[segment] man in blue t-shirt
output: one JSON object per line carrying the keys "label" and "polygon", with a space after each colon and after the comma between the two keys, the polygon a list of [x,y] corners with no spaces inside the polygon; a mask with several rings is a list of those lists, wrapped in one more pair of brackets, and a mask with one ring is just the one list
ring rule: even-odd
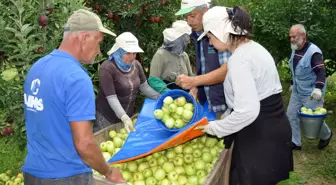
{"label": "man in blue t-shirt", "polygon": [[28,152],[23,167],[25,185],[36,185],[71,184],[73,185],[94,184],[91,167],[104,175],[110,182],[125,182],[119,170],[108,166],[94,138],[92,130],[91,121],[95,119],[95,102],[93,86],[91,80],[86,71],[81,64],[92,64],[97,54],[100,53],[100,44],[103,40],[103,32],[115,36],[115,34],[103,27],[101,20],[97,15],[84,9],[81,9],[74,12],[68,20],[65,28],[63,41],[58,49],[47,55],[36,62],[31,68],[27,75],[24,87],[24,113],[26,124],[28,142],[27,145]]}

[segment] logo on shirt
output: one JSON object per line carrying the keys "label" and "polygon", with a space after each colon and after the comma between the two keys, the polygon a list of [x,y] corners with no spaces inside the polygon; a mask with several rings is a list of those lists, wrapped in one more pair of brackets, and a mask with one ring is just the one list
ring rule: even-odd
{"label": "logo on shirt", "polygon": [[29,95],[25,93],[24,94],[24,102],[27,107],[28,110],[35,112],[39,111],[43,111],[44,107],[43,104],[43,100],[37,96],[40,88],[41,83],[39,79],[36,79],[32,81],[30,89],[33,95]]}

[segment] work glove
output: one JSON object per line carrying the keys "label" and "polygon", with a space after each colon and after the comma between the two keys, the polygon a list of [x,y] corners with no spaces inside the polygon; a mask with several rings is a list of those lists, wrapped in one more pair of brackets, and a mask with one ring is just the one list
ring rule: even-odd
{"label": "work glove", "polygon": [[290,85],[289,90],[291,93],[293,89],[293,85]]}
{"label": "work glove", "polygon": [[123,123],[124,123],[126,131],[129,133],[131,131],[135,131],[135,128],[133,127],[133,123],[129,116],[126,114],[125,114],[120,118]]}
{"label": "work glove", "polygon": [[321,89],[317,88],[314,88],[313,93],[312,91],[311,97],[316,100],[321,100],[322,96],[322,92]]}
{"label": "work glove", "polygon": [[210,135],[216,136],[214,135],[216,135],[210,126],[210,121],[209,124],[196,127],[195,130],[201,130],[201,131]]}

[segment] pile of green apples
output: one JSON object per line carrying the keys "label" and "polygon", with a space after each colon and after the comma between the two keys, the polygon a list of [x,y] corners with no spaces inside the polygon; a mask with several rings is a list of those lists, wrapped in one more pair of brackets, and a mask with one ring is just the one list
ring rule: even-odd
{"label": "pile of green apples", "polygon": [[[114,167],[120,168],[123,176],[129,185],[202,185],[208,175],[211,171],[218,158],[220,153],[224,148],[223,140],[213,137],[204,135],[188,142],[150,155],[146,157],[138,159],[126,163],[110,165]],[[94,174],[104,177],[104,176],[95,171]],[[107,151],[104,147],[102,152]],[[112,156],[115,154],[109,154]]]}
{"label": "pile of green apples", "polygon": [[311,108],[302,107],[301,109],[301,113],[303,114],[310,115],[321,115],[326,113],[328,111],[324,108],[322,107],[318,107],[314,109],[316,110],[312,110]]}
{"label": "pile of green apples", "polygon": [[189,123],[192,118],[194,114],[194,107],[193,103],[187,102],[186,98],[183,96],[177,97],[179,98],[174,99],[170,96],[166,96],[163,101],[163,105],[160,109],[156,109],[154,112],[154,117],[159,120],[160,120],[164,123],[167,128],[172,129],[177,129],[182,128],[188,123]]}
{"label": "pile of green apples", "polygon": [[8,170],[4,173],[1,173],[0,176],[0,185],[24,185],[24,177],[22,173],[18,173],[16,176],[12,170]]}

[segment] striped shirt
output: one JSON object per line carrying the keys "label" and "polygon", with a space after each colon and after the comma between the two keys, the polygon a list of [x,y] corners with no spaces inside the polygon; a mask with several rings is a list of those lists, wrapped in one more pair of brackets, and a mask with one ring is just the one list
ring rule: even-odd
{"label": "striped shirt", "polygon": [[[204,90],[206,95],[209,106],[209,110],[211,110],[215,112],[223,112],[225,111],[227,107],[225,104],[221,105],[213,106],[211,103],[210,97],[209,94],[210,89],[209,86],[204,86]],[[231,55],[232,54],[228,51],[224,52],[219,52],[218,57],[219,57],[219,61],[220,65],[225,64],[227,63]],[[203,48],[203,40],[201,40],[200,43],[200,53],[201,69],[201,73],[204,74],[205,74],[205,61],[206,59],[204,55]]]}

